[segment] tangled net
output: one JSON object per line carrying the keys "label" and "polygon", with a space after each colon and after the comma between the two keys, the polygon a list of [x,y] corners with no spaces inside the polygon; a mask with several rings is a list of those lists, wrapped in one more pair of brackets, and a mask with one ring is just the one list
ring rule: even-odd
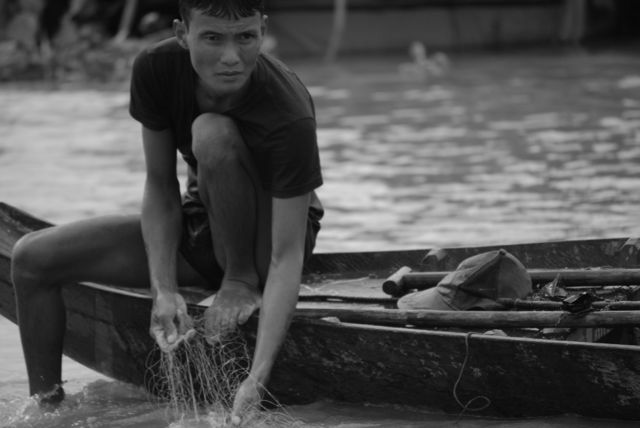
{"label": "tangled net", "polygon": [[[236,332],[226,336],[224,341],[212,346],[204,338],[204,319],[196,319],[194,323],[195,333],[170,352],[163,352],[157,346],[149,356],[145,376],[145,382],[149,391],[157,397],[160,403],[168,404],[169,419],[181,421],[193,420],[198,427],[213,427],[230,426],[231,411],[235,394],[241,383],[248,376],[251,360],[246,343],[240,333]],[[242,416],[242,427],[302,427],[301,423],[288,414],[273,396],[267,395],[263,400],[262,407]]]}

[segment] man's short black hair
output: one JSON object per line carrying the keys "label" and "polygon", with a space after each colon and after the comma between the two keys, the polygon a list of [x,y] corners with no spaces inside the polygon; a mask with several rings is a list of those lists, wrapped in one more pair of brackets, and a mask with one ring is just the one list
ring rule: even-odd
{"label": "man's short black hair", "polygon": [[210,16],[231,19],[235,19],[253,16],[257,11],[262,16],[264,13],[264,0],[179,0],[179,9],[182,20],[188,24],[191,12],[195,10],[205,15]]}

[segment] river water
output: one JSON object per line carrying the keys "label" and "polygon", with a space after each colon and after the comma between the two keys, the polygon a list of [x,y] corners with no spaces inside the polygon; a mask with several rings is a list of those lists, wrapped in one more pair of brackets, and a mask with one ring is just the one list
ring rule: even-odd
{"label": "river water", "polygon": [[[309,87],[317,105],[319,143],[325,183],[318,193],[328,210],[318,242],[317,251],[355,251],[640,235],[640,56],[633,51],[609,50],[600,52],[512,53],[453,56],[450,69],[438,78],[401,64],[402,58],[381,57],[347,60],[330,67],[308,62],[292,64]],[[0,86],[0,199],[57,223],[103,214],[139,211],[144,174],[139,125],[128,116],[126,84],[106,86],[37,84]],[[45,415],[26,397],[27,381],[16,326],[0,318],[0,426],[31,427],[190,427],[190,421],[175,422],[139,389],[112,381],[65,358],[63,375],[70,398],[57,413]],[[627,426],[626,422],[593,420],[570,416],[530,420],[497,420],[450,416],[413,409],[347,405],[324,402],[286,409],[304,425],[335,428],[460,426],[464,427]]]}

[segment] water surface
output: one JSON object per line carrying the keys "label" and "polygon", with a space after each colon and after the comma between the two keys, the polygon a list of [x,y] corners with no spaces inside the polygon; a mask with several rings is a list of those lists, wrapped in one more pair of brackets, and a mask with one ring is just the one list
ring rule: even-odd
{"label": "water surface", "polygon": [[[325,184],[318,192],[328,211],[318,243],[318,251],[376,250],[456,245],[477,245],[591,237],[638,236],[640,227],[640,56],[627,52],[543,54],[529,52],[525,54],[462,56],[452,58],[452,68],[441,78],[421,76],[419,72],[399,73],[398,66],[402,60],[383,57],[344,61],[339,66],[325,67],[308,63],[293,64],[315,97]],[[42,85],[28,87],[0,86],[0,199],[57,223],[108,213],[134,213],[139,211],[144,174],[139,125],[127,116],[127,87],[50,87]],[[138,389],[105,378],[66,359],[64,375],[71,398],[58,414],[43,416],[26,396],[27,382],[16,328],[5,320],[0,320],[3,345],[0,351],[0,425],[53,427],[170,426],[164,410]],[[497,420],[454,417],[412,409],[317,403],[288,410],[306,424],[331,428],[464,426],[487,427],[626,426],[625,422],[597,421],[569,416],[530,420]]]}

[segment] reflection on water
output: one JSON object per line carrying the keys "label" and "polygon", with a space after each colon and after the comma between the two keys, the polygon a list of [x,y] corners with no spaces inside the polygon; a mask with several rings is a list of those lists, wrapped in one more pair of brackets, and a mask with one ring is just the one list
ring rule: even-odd
{"label": "reflection on water", "polygon": [[[586,237],[619,236],[638,233],[637,217],[640,212],[640,87],[639,58],[621,53],[595,55],[534,55],[458,58],[447,76],[431,82],[407,80],[396,73],[396,63],[387,59],[367,60],[330,69],[318,69],[302,64],[298,67],[316,100],[319,126],[319,140],[326,184],[319,190],[328,212],[318,244],[319,251],[357,250],[475,244]],[[111,91],[80,89],[56,91],[4,87],[0,93],[0,126],[4,132],[0,147],[0,198],[58,222],[118,211],[137,212],[144,178],[138,125],[127,116],[127,88]]]}
{"label": "reflection on water", "polygon": [[[454,58],[450,74],[434,81],[411,81],[397,74],[397,63],[387,58],[367,59],[328,69],[301,63],[297,68],[316,100],[319,126],[319,142],[326,184],[319,191],[328,211],[318,243],[319,251],[372,250],[398,248],[477,244],[571,238],[638,235],[640,230],[640,57],[622,52],[596,55],[534,55]],[[139,210],[144,175],[139,126],[127,115],[127,89],[56,89],[0,87],[0,199],[58,223],[95,215]],[[452,419],[385,410],[386,417],[367,407],[344,409],[335,405],[318,404],[293,411],[321,426],[438,426]],[[0,410],[19,411],[13,403],[27,391],[24,371],[0,385]],[[149,426],[159,423],[156,412],[134,404],[130,410]],[[566,418],[557,424],[546,420],[546,426],[597,426],[582,419]],[[76,377],[80,385],[93,385],[95,377],[70,368],[66,377]],[[17,336],[12,329],[11,364],[22,367]],[[483,420],[460,426],[502,426],[506,424]],[[511,421],[508,426],[539,426],[539,422]],[[101,403],[84,420],[93,420],[107,404]],[[121,391],[110,394],[116,404],[122,400]],[[10,331],[5,321],[1,331]]]}
{"label": "reflection on water", "polygon": [[427,84],[394,81],[381,73],[377,77],[357,78],[337,90],[334,85],[311,87],[319,105],[320,138],[327,182],[324,199],[339,213],[328,219],[323,242],[335,248],[349,242],[349,249],[441,245],[458,245],[585,237],[626,235],[638,232],[637,220],[640,207],[640,107],[640,75],[636,74],[640,59],[623,55],[597,56],[533,56],[461,59],[446,78]]}

